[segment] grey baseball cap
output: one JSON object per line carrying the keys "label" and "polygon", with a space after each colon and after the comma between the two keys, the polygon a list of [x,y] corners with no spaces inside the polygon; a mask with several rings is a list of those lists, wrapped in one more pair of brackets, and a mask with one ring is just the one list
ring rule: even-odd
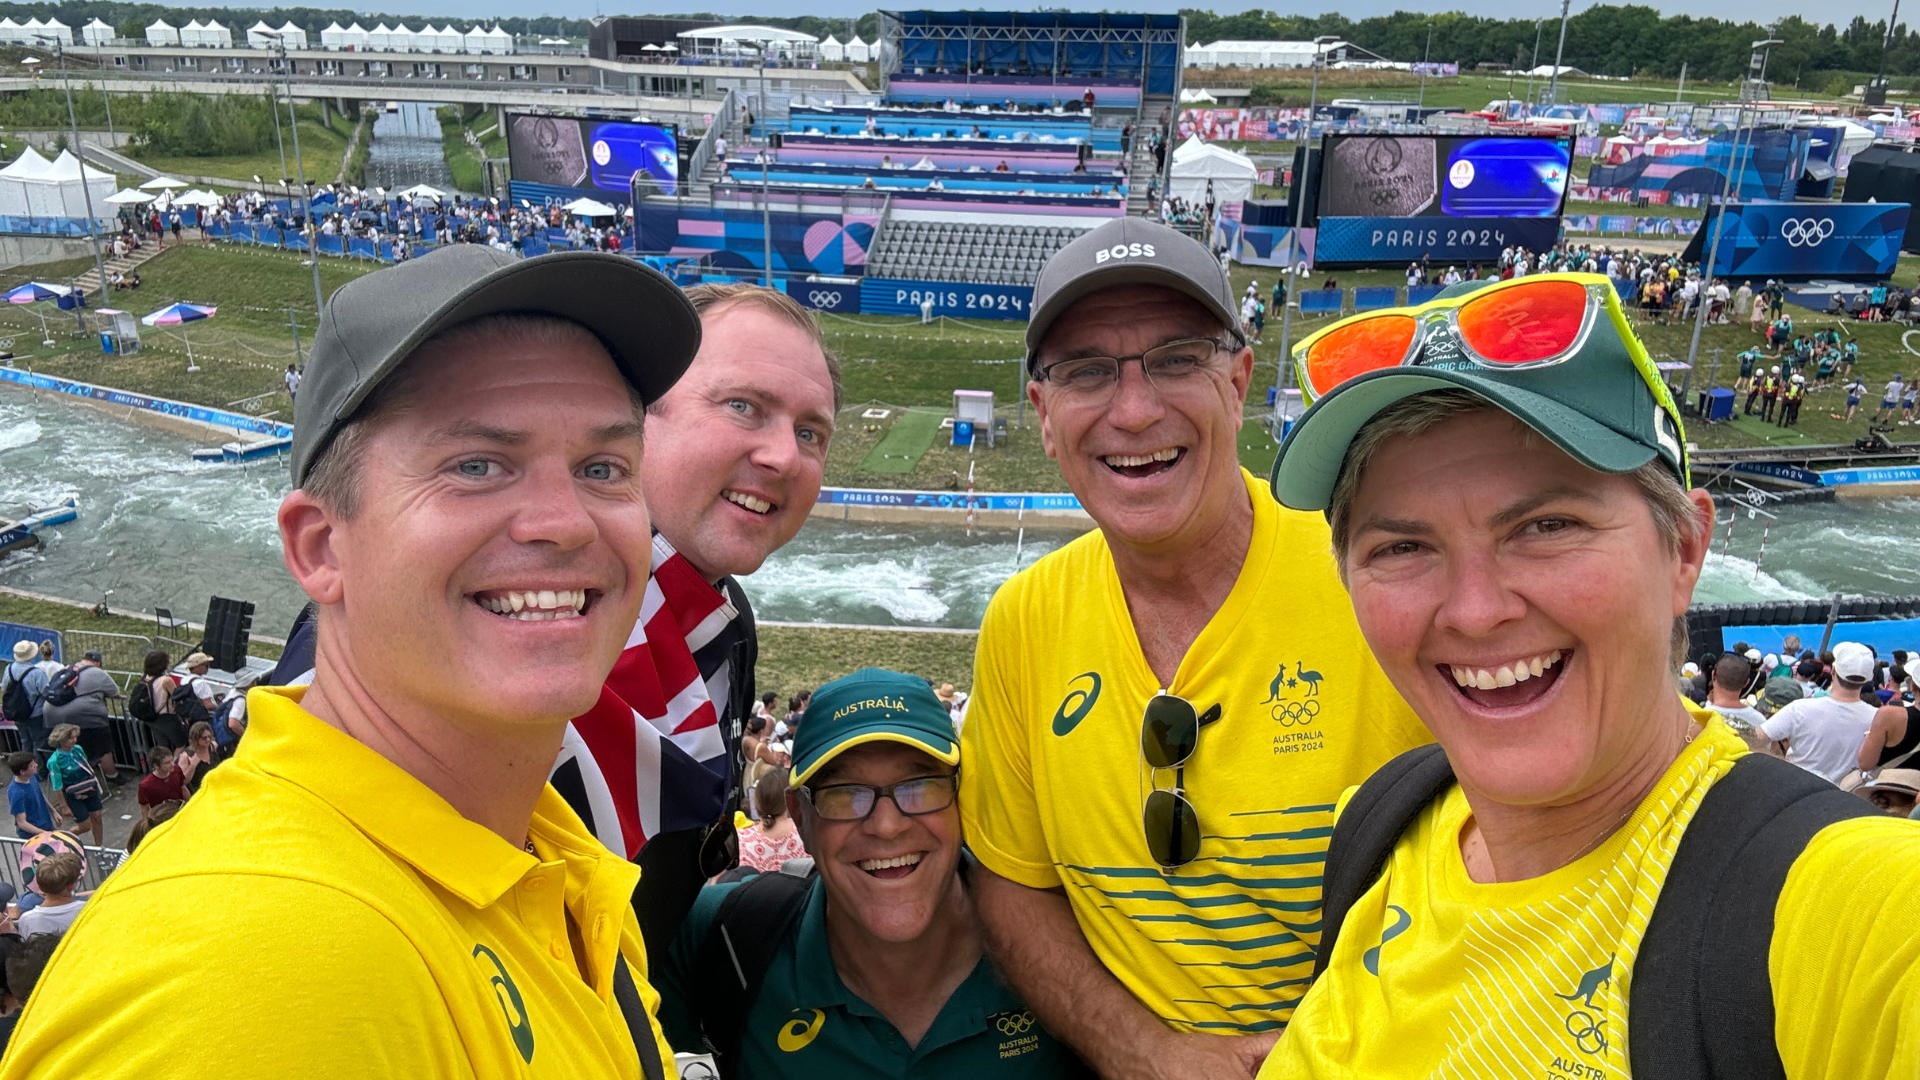
{"label": "grey baseball cap", "polygon": [[388,378],[420,345],[435,334],[480,317],[509,313],[547,314],[582,324],[599,338],[626,379],[649,405],[666,392],[687,369],[701,343],[700,317],[678,287],[663,274],[630,258],[593,252],[565,252],[526,259],[479,244],[460,244],[364,276],[336,290],[326,305],[297,396],[291,466],[294,487],[300,487],[320,453],[381,382]]}
{"label": "grey baseball cap", "polygon": [[1121,217],[1086,232],[1054,254],[1043,267],[1035,287],[1026,337],[1028,372],[1053,322],[1076,302],[1098,291],[1126,285],[1158,285],[1193,297],[1237,334],[1243,334],[1228,275],[1221,261],[1201,243],[1169,227],[1137,217]]}

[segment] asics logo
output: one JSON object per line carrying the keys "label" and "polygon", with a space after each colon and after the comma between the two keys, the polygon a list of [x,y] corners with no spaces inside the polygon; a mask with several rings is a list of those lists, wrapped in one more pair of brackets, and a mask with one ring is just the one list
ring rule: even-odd
{"label": "asics logo", "polygon": [[1788,219],[1783,222],[1780,229],[1780,235],[1792,247],[1804,247],[1817,246],[1833,235],[1836,227],[1832,218],[1815,219],[1806,218],[1804,219]]}

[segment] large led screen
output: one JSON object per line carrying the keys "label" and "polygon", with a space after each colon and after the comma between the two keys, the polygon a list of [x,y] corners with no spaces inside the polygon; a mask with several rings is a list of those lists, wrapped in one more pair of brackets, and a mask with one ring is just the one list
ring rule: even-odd
{"label": "large led screen", "polygon": [[637,179],[651,183],[653,191],[670,196],[678,191],[678,161],[676,131],[670,126],[521,114],[508,116],[509,163],[516,189],[523,185],[532,190],[561,189],[575,198],[610,192],[622,203],[629,201]]}

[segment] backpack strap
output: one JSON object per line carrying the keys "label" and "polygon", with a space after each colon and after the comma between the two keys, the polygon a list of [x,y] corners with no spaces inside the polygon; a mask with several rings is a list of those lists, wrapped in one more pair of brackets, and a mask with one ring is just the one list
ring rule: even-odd
{"label": "backpack strap", "polygon": [[1791,867],[1816,833],[1832,823],[1878,813],[1872,805],[1785,761],[1760,753],[1742,757],[1705,795],[1682,837],[1636,956],[1629,1004],[1630,1062],[1635,1080],[1700,1080],[1704,1078],[1786,1080],[1777,1049],[1769,959],[1778,900]]}
{"label": "backpack strap", "polygon": [[652,1021],[640,997],[636,983],[623,956],[617,957],[613,983],[613,993],[634,1043],[641,1066],[643,1080],[667,1080]]}
{"label": "backpack strap", "polygon": [[1323,871],[1322,930],[1313,973],[1315,980],[1326,970],[1343,922],[1349,910],[1380,875],[1397,840],[1424,808],[1454,783],[1454,773],[1443,749],[1435,742],[1406,751],[1379,768],[1355,792],[1334,827]]}
{"label": "backpack strap", "polygon": [[816,876],[800,877],[784,873],[764,873],[734,888],[721,902],[715,918],[697,948],[689,987],[692,1009],[724,1078],[738,1076],[740,1039],[748,1010],[759,992],[774,954],[795,930]]}

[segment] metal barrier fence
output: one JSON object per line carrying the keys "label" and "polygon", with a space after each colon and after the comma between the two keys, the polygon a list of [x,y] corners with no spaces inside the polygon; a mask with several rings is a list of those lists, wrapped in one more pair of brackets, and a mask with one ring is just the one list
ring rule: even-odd
{"label": "metal barrier fence", "polygon": [[[83,845],[86,866],[78,889],[90,891],[98,889],[104,881],[128,856],[126,850]],[[0,880],[12,885],[16,895],[27,891],[20,866],[22,848],[29,842],[16,836],[0,836]]]}
{"label": "metal barrier fence", "polygon": [[97,651],[103,656],[102,666],[117,675],[143,673],[146,654],[156,648],[154,640],[145,636],[82,630],[67,630],[65,634],[65,647],[77,657],[88,651]]}

